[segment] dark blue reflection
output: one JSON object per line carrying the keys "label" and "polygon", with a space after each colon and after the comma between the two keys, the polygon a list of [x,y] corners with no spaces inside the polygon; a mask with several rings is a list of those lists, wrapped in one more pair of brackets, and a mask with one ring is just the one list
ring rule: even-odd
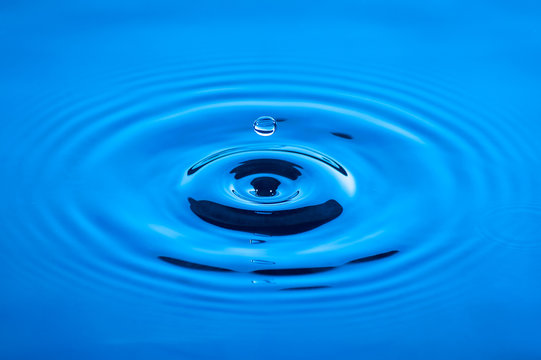
{"label": "dark blue reflection", "polygon": [[[317,267],[297,268],[275,269],[264,269],[252,271],[253,274],[272,276],[292,276],[316,274],[329,271],[337,268],[341,266],[329,266],[330,267]],[[184,260],[163,256],[158,256],[159,259],[166,262],[180,267],[197,270],[221,272],[233,272],[234,270],[195,263]],[[394,250],[387,252],[369,256],[350,261],[342,265],[346,265],[370,262],[380,260],[389,257],[398,253],[398,250]],[[285,290],[299,290],[303,288],[291,288],[289,289],[282,289]],[[318,286],[317,288],[322,288],[322,286]]]}
{"label": "dark blue reflection", "polygon": [[168,263],[178,266],[191,269],[198,270],[208,271],[221,272],[232,272],[233,270],[217,267],[200,264],[187,261],[173,258],[165,256],[159,256],[158,258]]}
{"label": "dark blue reflection", "polygon": [[277,189],[281,182],[274,178],[270,177],[259,177],[252,180],[250,184],[254,187],[255,194],[258,196],[266,197],[275,196]]}
{"label": "dark blue reflection", "polygon": [[346,139],[350,140],[354,138],[351,135],[339,132],[331,132],[332,135]]}
{"label": "dark blue reflection", "polygon": [[318,227],[336,218],[342,213],[343,209],[341,205],[335,200],[329,200],[324,203],[316,205],[287,210],[271,211],[260,211],[240,209],[219,204],[211,201],[203,200],[195,200],[189,197],[190,209],[199,217],[209,223],[223,228],[240,231],[274,236],[277,235],[289,235],[296,234],[308,231]]}
{"label": "dark blue reflection", "polygon": [[235,179],[239,179],[250,175],[264,173],[275,174],[294,180],[301,176],[301,172],[297,168],[302,168],[302,167],[288,161],[277,159],[254,159],[252,160],[244,161],[238,166],[231,170],[230,173],[235,174]]}
{"label": "dark blue reflection", "polygon": [[280,289],[280,291],[302,291],[311,290],[326,289],[331,287],[329,286],[322,285],[320,286],[312,286],[294,287]]}

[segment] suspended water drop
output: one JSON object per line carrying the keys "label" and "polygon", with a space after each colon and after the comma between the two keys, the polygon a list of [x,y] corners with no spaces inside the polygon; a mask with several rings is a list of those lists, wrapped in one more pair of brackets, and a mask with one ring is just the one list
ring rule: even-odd
{"label": "suspended water drop", "polygon": [[262,116],[255,120],[253,126],[256,133],[262,136],[269,136],[273,134],[275,132],[276,128],[276,121],[273,117],[267,116]]}

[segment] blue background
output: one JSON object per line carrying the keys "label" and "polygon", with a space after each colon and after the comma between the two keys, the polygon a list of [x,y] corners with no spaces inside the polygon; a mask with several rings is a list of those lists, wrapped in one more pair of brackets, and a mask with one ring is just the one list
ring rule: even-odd
{"label": "blue background", "polygon": [[[323,3],[303,1],[97,1],[3,1],[0,6],[0,196],[6,200],[0,203],[0,357],[7,359],[170,359],[330,359],[541,359],[541,303],[540,226],[541,104],[539,100],[541,72],[541,5],[533,1],[331,1]],[[428,84],[443,84],[483,116],[455,116],[458,129],[466,122],[517,130],[479,140],[480,147],[489,140],[497,148],[512,144],[527,151],[497,155],[479,172],[511,175],[503,187],[491,186],[482,213],[505,204],[530,209],[514,217],[495,215],[482,225],[481,233],[500,234],[513,245],[484,238],[444,267],[417,267],[424,257],[391,269],[386,278],[418,272],[413,279],[421,283],[396,288],[389,297],[374,297],[366,312],[348,297],[348,286],[326,297],[314,297],[306,292],[283,301],[263,292],[251,298],[250,290],[233,291],[219,284],[229,279],[207,274],[195,292],[175,291],[171,283],[138,282],[140,269],[115,258],[116,246],[102,240],[111,253],[108,257],[124,275],[113,282],[116,272],[96,271],[106,281],[91,280],[94,254],[83,245],[106,236],[93,230],[74,232],[67,220],[75,211],[59,202],[41,202],[42,193],[54,198],[54,169],[67,159],[77,162],[79,151],[41,145],[56,128],[70,125],[70,116],[55,117],[64,107],[96,97],[121,96],[130,90],[119,85],[126,76],[136,78],[154,70],[167,77],[167,66],[204,67],[222,59],[240,63],[254,73],[268,64],[286,67],[295,62],[297,70],[312,64],[363,71],[371,67],[388,68],[405,75],[429,80]],[[78,258],[65,267],[56,244],[61,237],[69,240],[71,254]],[[453,237],[453,242],[440,241],[453,247],[465,239],[462,230],[443,226],[439,232]],[[459,212],[471,206],[469,199],[477,194],[463,191],[454,205]],[[103,229],[122,237],[124,232],[102,218]],[[41,230],[55,221],[39,218],[38,210],[62,224]],[[224,294],[208,299],[210,288],[217,286]],[[83,124],[67,132],[76,138]],[[87,146],[98,146],[101,140],[95,137]],[[121,285],[125,278],[133,279],[133,285]],[[217,305],[221,295],[228,306]],[[344,312],[341,305],[359,310]],[[412,238],[421,238],[424,233],[413,233]],[[62,160],[54,156],[64,150]]]}

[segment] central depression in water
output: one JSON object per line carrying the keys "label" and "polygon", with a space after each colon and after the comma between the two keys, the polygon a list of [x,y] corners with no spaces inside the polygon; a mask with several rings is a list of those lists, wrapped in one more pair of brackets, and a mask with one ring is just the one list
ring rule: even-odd
{"label": "central depression in water", "polygon": [[[207,222],[224,228],[265,235],[288,235],[301,233],[322,225],[339,216],[342,212],[342,207],[334,198],[321,203],[309,204],[314,202],[310,194],[315,194],[309,188],[323,182],[330,188],[341,191],[340,180],[346,183],[347,179],[337,179],[327,172],[334,170],[344,177],[349,176],[344,168],[335,161],[321,154],[301,148],[278,146],[270,146],[263,148],[253,147],[251,148],[235,148],[219,152],[202,160],[188,170],[186,175],[191,176],[204,171],[206,166],[215,168],[206,172],[202,180],[226,178],[229,183],[221,188],[236,196],[240,207],[251,207],[252,209],[239,208],[224,205],[216,201],[188,199],[191,205],[191,210],[199,217]],[[276,123],[272,117],[260,117],[254,123],[254,129],[259,135],[268,136],[275,132]],[[296,203],[295,208],[291,208],[291,203]],[[330,177],[330,181],[323,179]]]}

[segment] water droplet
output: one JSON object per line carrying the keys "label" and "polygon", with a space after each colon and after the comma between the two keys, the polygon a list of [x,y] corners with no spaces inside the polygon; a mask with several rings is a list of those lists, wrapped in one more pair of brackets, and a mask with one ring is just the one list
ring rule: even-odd
{"label": "water droplet", "polygon": [[276,121],[273,117],[267,116],[262,116],[255,120],[253,126],[256,133],[262,136],[269,136],[273,134],[275,132],[276,128]]}

